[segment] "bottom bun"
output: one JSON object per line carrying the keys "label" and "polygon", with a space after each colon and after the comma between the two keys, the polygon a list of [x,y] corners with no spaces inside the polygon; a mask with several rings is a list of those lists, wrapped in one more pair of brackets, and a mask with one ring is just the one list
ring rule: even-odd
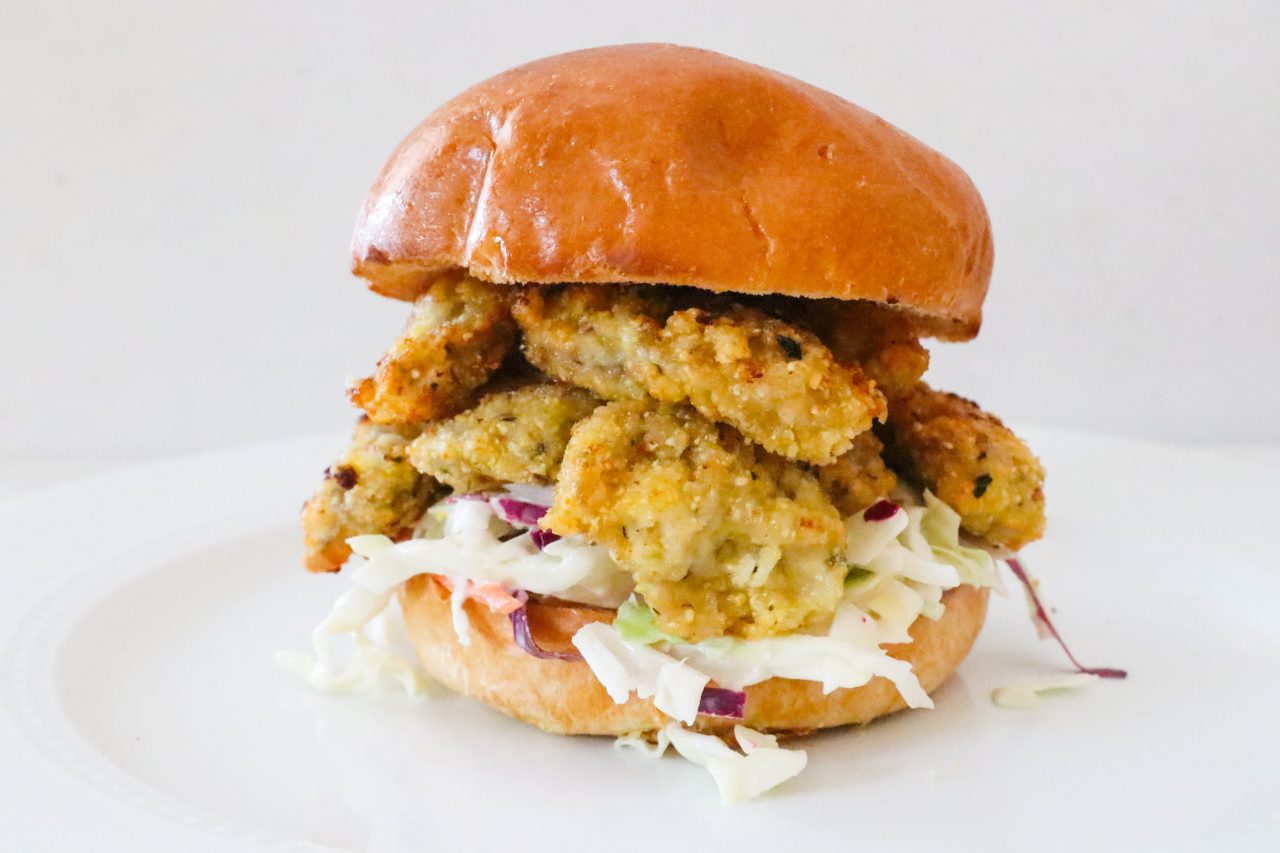
{"label": "bottom bun", "polygon": [[[464,605],[471,624],[470,645],[462,646],[454,631],[448,591],[426,574],[409,579],[400,596],[408,633],[428,674],[456,692],[473,697],[510,716],[553,733],[619,736],[652,733],[671,721],[648,700],[632,696],[625,704],[615,704],[585,663],[535,658],[515,644],[509,617],[470,600]],[[721,733],[739,722],[757,730],[788,733],[866,722],[905,708],[904,701],[890,682],[878,676],[864,686],[824,693],[817,682],[775,678],[746,688],[745,720],[698,716],[694,729]],[[910,628],[913,643],[885,646],[891,657],[910,662],[922,687],[930,693],[943,684],[967,655],[985,620],[988,590],[962,586],[944,593],[945,614],[936,622],[920,617]],[[527,615],[535,642],[548,651],[574,651],[570,637],[586,623],[613,620],[616,611],[554,601],[529,602]]]}

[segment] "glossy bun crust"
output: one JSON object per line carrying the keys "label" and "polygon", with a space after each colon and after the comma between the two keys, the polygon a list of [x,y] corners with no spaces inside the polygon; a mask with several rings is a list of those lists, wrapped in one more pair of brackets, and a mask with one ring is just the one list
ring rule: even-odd
{"label": "glossy bun crust", "polygon": [[383,295],[412,300],[439,272],[463,267],[478,278],[499,283],[668,283],[724,291],[872,300],[899,305],[920,320],[921,331],[956,340],[976,335],[993,260],[989,220],[979,194],[963,171],[938,153],[874,115],[828,92],[769,70],[705,50],[640,43],[558,55],[516,68],[478,84],[440,107],[407,137],[391,157],[365,199],[353,240],[353,269]]}
{"label": "glossy bun crust", "polygon": [[[633,697],[623,705],[614,704],[585,663],[535,659],[513,642],[510,619],[470,600],[465,605],[472,627],[470,646],[459,644],[452,624],[449,594],[427,575],[412,578],[399,594],[409,635],[428,674],[454,691],[478,699],[512,717],[557,734],[617,735],[650,733],[671,721],[648,701]],[[824,695],[817,683],[776,678],[747,688],[746,725],[760,730],[790,733],[867,722],[906,707],[890,682],[877,677],[865,686]],[[920,617],[910,628],[914,643],[886,647],[893,657],[910,661],[923,688],[931,693],[951,675],[970,650],[985,619],[988,591],[965,586],[944,593],[945,613],[937,623]],[[530,602],[528,614],[532,633],[541,648],[556,651],[574,651],[569,638],[583,625],[593,621],[611,621],[615,611],[561,603]],[[739,721],[699,716],[696,727],[705,731],[726,730]]]}

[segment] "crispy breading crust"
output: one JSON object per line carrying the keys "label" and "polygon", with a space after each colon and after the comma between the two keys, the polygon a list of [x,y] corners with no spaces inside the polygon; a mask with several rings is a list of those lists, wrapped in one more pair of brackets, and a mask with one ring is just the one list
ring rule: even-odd
{"label": "crispy breading crust", "polygon": [[661,288],[605,288],[585,286],[553,287],[530,286],[523,289],[512,310],[520,328],[523,351],[530,362],[552,377],[588,389],[606,400],[639,399],[646,396],[646,389],[630,373],[628,362],[653,349],[664,318],[670,311],[669,301]]}
{"label": "crispy breading crust", "polygon": [[340,458],[327,468],[321,485],[303,507],[304,564],[312,572],[331,572],[339,570],[351,554],[346,538],[364,534],[383,534],[395,539],[407,538],[437,490],[436,483],[413,468],[406,458],[406,446],[418,433],[417,428],[374,424],[363,417],[357,424],[350,443]]}
{"label": "crispy breading crust", "polygon": [[379,362],[374,375],[357,382],[349,391],[350,399],[377,423],[411,424],[431,421],[464,410],[469,404],[475,391],[484,384],[515,343],[516,327],[510,315],[512,289],[464,276],[442,276],[416,302],[404,331]]}
{"label": "crispy breading crust", "polygon": [[893,471],[887,467],[882,457],[883,445],[873,432],[868,431],[856,437],[852,448],[840,456],[833,464],[816,468],[815,472],[824,491],[842,517],[849,517],[892,493],[897,485],[897,478]]}
{"label": "crispy breading crust", "polygon": [[764,449],[789,457],[827,465],[851,446],[852,439],[885,414],[885,399],[856,365],[839,362],[816,335],[764,313],[726,300],[650,287],[620,288],[606,294],[602,288],[579,285],[560,288],[526,288],[514,311],[524,335],[524,350],[530,361],[555,378],[586,387],[608,400],[637,399],[647,394],[668,403],[688,402],[709,419],[730,424]]}
{"label": "crispy breading crust", "polygon": [[819,304],[803,307],[811,327],[841,361],[859,364],[867,375],[890,397],[905,393],[917,384],[929,367],[930,356],[915,334],[909,317],[877,303],[864,301],[846,302],[826,299]]}
{"label": "crispy breading crust", "polygon": [[580,534],[608,548],[615,561],[636,579],[636,588],[654,610],[662,629],[693,641],[724,635],[759,637],[825,625],[841,597],[846,568],[837,554],[844,528],[839,515],[823,493],[815,477],[796,464],[750,445],[730,428],[714,425],[690,408],[624,400],[603,406],[574,428],[564,459],[552,509],[542,523],[559,534]]}
{"label": "crispy breading crust", "polygon": [[459,492],[481,491],[498,488],[507,483],[551,483],[558,473],[571,428],[602,403],[587,390],[564,384],[546,382],[489,393],[473,408],[450,419],[430,424],[409,447],[409,459],[417,469]]}
{"label": "crispy breading crust", "polygon": [[652,360],[634,362],[650,395],[670,403],[688,402],[709,420],[728,423],[771,453],[827,465],[851,446],[852,440],[885,414],[885,400],[855,364],[839,363],[817,336],[758,311],[736,305],[718,311],[694,307],[672,313],[662,329],[659,347]]}
{"label": "crispy breading crust", "polygon": [[983,411],[978,405],[957,395],[934,390],[922,382],[907,394],[893,399],[885,432],[889,462],[902,473],[933,492],[960,514],[963,530],[991,544],[1015,550],[1041,537],[1044,530],[1044,469],[1030,449],[996,417]]}
{"label": "crispy breading crust", "polygon": [[840,361],[859,365],[867,376],[889,397],[906,392],[917,383],[928,369],[931,354],[919,341],[920,330],[911,315],[882,304],[865,300],[847,301],[831,299],[798,299],[775,295],[745,299],[747,305],[815,333]]}

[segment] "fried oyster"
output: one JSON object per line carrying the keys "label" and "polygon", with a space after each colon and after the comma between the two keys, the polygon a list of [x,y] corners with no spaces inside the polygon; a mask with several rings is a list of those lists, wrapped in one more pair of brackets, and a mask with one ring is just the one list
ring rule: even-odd
{"label": "fried oyster", "polygon": [[524,336],[524,352],[532,363],[557,380],[580,385],[609,400],[641,399],[647,396],[668,403],[688,403],[711,421],[730,424],[751,441],[779,455],[821,464],[828,464],[851,446],[853,439],[886,414],[884,397],[856,364],[840,362],[814,333],[756,310],[719,299],[704,298],[703,304],[674,309],[697,296],[649,287],[625,287],[615,295],[600,286],[574,285],[544,293],[542,288],[528,289],[516,306],[515,315]]}
{"label": "fried oyster", "polygon": [[302,520],[306,568],[316,572],[337,572],[352,553],[345,539],[362,534],[384,534],[394,539],[406,538],[438,490],[436,482],[416,470],[407,460],[407,444],[418,435],[418,427],[376,424],[361,417],[345,452],[324,471],[324,479],[315,494],[304,505]]}
{"label": "fried oyster", "polygon": [[500,489],[506,483],[550,484],[556,479],[572,427],[602,402],[586,390],[557,383],[544,382],[489,393],[467,412],[429,425],[409,447],[409,460],[419,470],[461,493]]}
{"label": "fried oyster", "polygon": [[911,391],[893,400],[886,430],[889,460],[909,479],[930,490],[959,513],[963,530],[991,544],[1016,549],[1043,536],[1044,528],[1044,469],[1027,445],[998,419],[968,399],[918,383]]}
{"label": "fried oyster", "polygon": [[510,314],[511,288],[485,283],[469,276],[439,278],[416,302],[404,331],[379,362],[374,375],[357,382],[350,390],[350,397],[374,422],[388,424],[419,424],[457,413],[467,407],[475,390],[484,384],[503,361],[515,341],[515,327]]}
{"label": "fried oyster", "polygon": [[726,635],[752,637],[786,633],[828,620],[841,596],[846,569],[836,552],[843,530],[840,517],[816,479],[800,467],[747,442],[733,428],[712,423],[687,406],[674,407],[651,401],[622,401],[600,408],[574,430],[555,490],[555,503],[543,523],[559,535],[579,534],[608,548],[620,567],[634,576],[637,589],[658,615],[661,628],[691,641]]}

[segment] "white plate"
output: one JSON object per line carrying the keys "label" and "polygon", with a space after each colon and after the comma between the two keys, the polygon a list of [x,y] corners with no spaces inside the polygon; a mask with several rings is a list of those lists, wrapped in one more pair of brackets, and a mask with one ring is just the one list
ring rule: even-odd
{"label": "white plate", "polygon": [[1224,457],[1058,432],[1030,433],[1049,470],[1050,536],[1026,555],[1076,652],[1087,663],[1128,667],[1131,678],[1048,699],[1037,711],[998,710],[987,699],[992,688],[1022,677],[1063,671],[1059,651],[1036,640],[1021,600],[995,600],[988,626],[959,675],[939,693],[937,710],[906,713],[869,727],[805,739],[811,762],[803,775],[759,801],[726,808],[703,770],[673,757],[653,763],[601,740],[550,737],[451,694],[423,702],[318,696],[273,667],[274,650],[301,646],[344,582],[301,570],[295,511],[339,441],[312,439],[162,463],[58,489],[0,510],[6,560],[0,608],[0,845],[9,850],[403,849],[556,851],[592,844],[607,849],[732,851],[784,843],[793,850],[1276,850],[1280,844],[1280,623],[1273,478]]}

